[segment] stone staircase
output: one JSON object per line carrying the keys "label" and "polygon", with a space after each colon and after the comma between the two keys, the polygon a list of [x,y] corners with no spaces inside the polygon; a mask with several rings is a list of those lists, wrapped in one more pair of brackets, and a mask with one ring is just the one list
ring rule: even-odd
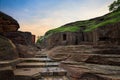
{"label": "stone staircase", "polygon": [[16,78],[16,80],[68,80],[66,76],[66,71],[63,69],[59,68],[59,63],[58,61],[54,61],[48,58],[47,55],[43,54],[42,55],[40,54],[36,54],[36,57],[34,58],[24,58],[20,59],[22,60],[22,62],[16,65],[16,69],[14,71]]}

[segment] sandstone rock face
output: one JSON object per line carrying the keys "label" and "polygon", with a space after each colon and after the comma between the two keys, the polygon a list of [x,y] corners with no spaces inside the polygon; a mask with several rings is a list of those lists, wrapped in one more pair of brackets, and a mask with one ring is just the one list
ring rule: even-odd
{"label": "sandstone rock face", "polygon": [[15,45],[8,39],[2,36],[0,36],[0,60],[10,60],[18,58],[18,53],[17,53]]}
{"label": "sandstone rock face", "polygon": [[[57,46],[70,45],[77,45],[82,43],[80,42],[84,42],[82,41],[87,42],[87,41],[92,42],[93,41],[91,37],[93,37],[92,36],[92,32],[86,33],[85,32],[83,36],[83,32],[79,31],[81,32],[65,32],[55,33],[48,37],[49,38],[43,39],[45,40],[41,43],[41,47],[43,48],[47,48],[50,49]],[[87,37],[90,37],[88,41],[88,38]]]}
{"label": "sandstone rock face", "polygon": [[120,46],[114,45],[106,45],[108,46],[102,45],[97,46],[89,45],[72,45],[70,46],[62,46],[54,48],[49,51],[48,52],[48,56],[52,59],[56,60],[60,60],[62,61],[60,65],[60,66],[68,71],[68,75],[70,79],[71,80],[102,80],[120,80],[120,76],[119,78],[120,72],[120,52]]}
{"label": "sandstone rock face", "polygon": [[35,52],[36,54],[38,50],[36,47],[30,45],[28,46],[19,44],[15,46],[17,46],[18,54],[19,52],[19,57],[26,58],[36,57],[35,56]]}
{"label": "sandstone rock face", "polygon": [[27,32],[17,31],[19,27],[19,25],[16,20],[15,20],[11,17],[1,12],[0,13],[0,80],[39,80],[37,79],[31,78],[31,76],[18,76],[14,75],[14,74],[13,70],[16,69],[16,65],[22,61],[20,57],[24,58],[29,57],[34,57],[35,53],[37,52],[37,48],[33,45],[35,42],[35,36],[33,35],[29,32]]}
{"label": "sandstone rock face", "polygon": [[15,32],[8,32],[4,34],[5,36],[11,40],[12,40],[13,43],[16,44],[29,45],[35,44],[34,43],[32,39],[32,34],[29,32],[25,32],[17,31]]}
{"label": "sandstone rock face", "polygon": [[32,36],[32,43],[35,43],[35,37],[37,36],[33,35]]}
{"label": "sandstone rock face", "polygon": [[109,25],[111,24],[105,26],[99,27],[100,28],[96,29],[96,33],[94,35],[94,39],[97,44],[101,43],[99,42],[104,42],[104,44],[115,44],[120,45],[120,29],[119,25],[120,27],[120,22],[113,24]]}
{"label": "sandstone rock face", "polygon": [[6,37],[11,40],[12,40],[13,43],[16,44],[31,45],[35,43],[35,36],[33,36],[30,32],[26,32],[18,31],[19,25],[17,21],[11,17],[1,12],[0,13],[0,34],[4,35]]}
{"label": "sandstone rock face", "polygon": [[11,17],[1,12],[0,13],[0,33],[3,33],[13,31],[17,31],[19,27],[19,25],[17,21]]}
{"label": "sandstone rock face", "polygon": [[120,22],[119,22],[115,24],[112,24],[100,27],[90,32],[86,32],[82,31],[85,29],[83,28],[81,28],[81,30],[77,32],[63,32],[55,33],[50,36],[47,38],[45,38],[41,44],[42,47],[45,48],[51,49],[52,48],[57,46],[66,45],[77,45],[82,44],[93,45],[91,44],[100,45],[104,45],[102,44],[106,45],[109,44],[116,45],[120,45]]}
{"label": "sandstone rock face", "polygon": [[[35,36],[33,35],[29,32],[27,32],[17,31],[19,27],[19,25],[16,20],[15,20],[11,17],[1,12],[0,13],[0,34],[9,39],[11,40],[2,39],[4,40],[0,39],[3,41],[0,42],[1,44],[0,46],[4,48],[1,48],[0,52],[1,51],[0,55],[1,54],[0,58],[3,59],[14,59],[13,57],[15,54],[15,52],[16,46],[18,51],[17,55],[19,52],[19,57],[34,57],[33,52],[35,51],[31,51],[34,49],[31,50],[32,47],[28,47],[28,45],[34,45],[35,41]],[[14,50],[13,48],[12,50],[13,46],[10,46],[11,44],[15,46],[14,47]],[[13,50],[13,52],[11,51]]]}

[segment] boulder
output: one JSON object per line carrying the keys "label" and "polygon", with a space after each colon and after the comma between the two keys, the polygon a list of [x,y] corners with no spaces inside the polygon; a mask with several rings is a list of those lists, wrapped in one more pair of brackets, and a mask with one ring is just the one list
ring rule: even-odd
{"label": "boulder", "polygon": [[12,60],[18,58],[18,54],[16,48],[16,46],[11,42],[12,41],[0,35],[0,60]]}
{"label": "boulder", "polygon": [[6,14],[2,12],[0,12],[0,33],[2,33],[2,34],[6,32],[17,31],[19,27],[19,25],[17,21],[10,16],[9,16]]}
{"label": "boulder", "polygon": [[0,12],[0,34],[4,35],[6,37],[11,40],[12,40],[13,43],[18,44],[28,45],[29,43],[29,45],[35,43],[35,35],[33,35],[29,32],[26,32],[18,31],[19,25],[17,21],[15,19],[8,15],[2,12]]}

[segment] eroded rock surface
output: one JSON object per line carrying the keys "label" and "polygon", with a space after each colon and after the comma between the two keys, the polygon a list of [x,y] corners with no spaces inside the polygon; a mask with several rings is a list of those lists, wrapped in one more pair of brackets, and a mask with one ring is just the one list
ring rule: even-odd
{"label": "eroded rock surface", "polygon": [[16,49],[16,46],[11,42],[12,41],[2,36],[0,36],[0,60],[12,60],[18,58],[18,53]]}
{"label": "eroded rock surface", "polygon": [[35,35],[32,35],[31,32],[26,32],[18,31],[19,26],[20,27],[17,21],[10,16],[2,12],[0,12],[0,34],[3,35],[9,39],[15,44],[30,45],[34,44],[35,42]]}
{"label": "eroded rock surface", "polygon": [[18,22],[10,16],[5,14],[2,12],[0,12],[0,33],[10,32],[13,31],[17,31],[18,30],[19,26]]}
{"label": "eroded rock surface", "polygon": [[103,26],[102,26],[96,29],[89,32],[85,32],[84,30],[85,26],[81,27],[80,26],[80,30],[76,32],[72,32],[66,31],[65,33],[63,29],[63,32],[57,32],[47,36],[47,37],[44,38],[44,40],[42,40],[40,44],[43,47],[41,48],[46,48],[50,49],[57,46],[72,45],[79,45],[83,44],[92,45],[92,44],[97,45],[95,44],[102,45],[100,44],[105,45],[120,45],[120,22],[118,22],[114,24],[110,24]]}
{"label": "eroded rock surface", "polygon": [[4,34],[5,36],[11,40],[12,40],[13,43],[16,44],[29,45],[33,45],[34,43],[34,41],[32,39],[32,34],[29,32],[15,31],[17,32],[8,32]]}
{"label": "eroded rock surface", "polygon": [[39,50],[34,46],[30,45],[26,46],[26,45],[17,44],[16,47],[17,45],[17,49],[19,53],[19,57],[26,58],[36,57],[35,56],[35,55]]}
{"label": "eroded rock surface", "polygon": [[97,46],[89,45],[76,45],[78,46],[72,45],[74,46],[70,45],[72,46],[62,46],[54,48],[49,51],[48,52],[48,56],[53,59],[56,60],[60,60],[62,61],[60,65],[60,66],[68,71],[68,75],[70,79],[71,80],[102,80],[120,80],[120,76],[119,78],[120,72],[120,46],[112,45],[106,45],[108,46],[101,45]]}

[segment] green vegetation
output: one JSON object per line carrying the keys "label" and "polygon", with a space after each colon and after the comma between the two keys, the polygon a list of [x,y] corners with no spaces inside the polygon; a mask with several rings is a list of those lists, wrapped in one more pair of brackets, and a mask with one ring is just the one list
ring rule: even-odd
{"label": "green vegetation", "polygon": [[118,1],[114,1],[109,7],[109,11],[119,11],[120,9],[120,0],[116,0]]}
{"label": "green vegetation", "polygon": [[116,12],[114,12],[108,15],[103,17],[103,21],[99,22],[100,23],[96,23],[92,25],[90,25],[90,26],[85,29],[87,30],[83,30],[86,32],[91,31],[99,27],[104,26],[110,24],[114,24],[118,22],[120,22],[120,11]]}
{"label": "green vegetation", "polygon": [[41,43],[44,39],[44,36],[39,36],[41,37],[38,37],[37,43]]}
{"label": "green vegetation", "polygon": [[75,32],[79,31],[81,26],[86,28],[84,31],[86,32],[91,31],[99,27],[104,26],[108,24],[113,24],[119,22],[120,22],[120,11],[116,11],[118,12],[113,12],[108,14],[104,16],[89,20],[81,21],[74,22],[69,24],[67,24],[58,28],[50,30],[47,32],[46,32],[45,36],[55,33],[62,32]]}
{"label": "green vegetation", "polygon": [[77,26],[68,26],[66,27],[61,27],[51,30],[46,33],[47,35],[52,33],[63,32],[75,32],[79,30],[80,28]]}
{"label": "green vegetation", "polygon": [[37,43],[42,43],[44,39],[48,38],[51,34],[49,34],[47,35],[38,37]]}

